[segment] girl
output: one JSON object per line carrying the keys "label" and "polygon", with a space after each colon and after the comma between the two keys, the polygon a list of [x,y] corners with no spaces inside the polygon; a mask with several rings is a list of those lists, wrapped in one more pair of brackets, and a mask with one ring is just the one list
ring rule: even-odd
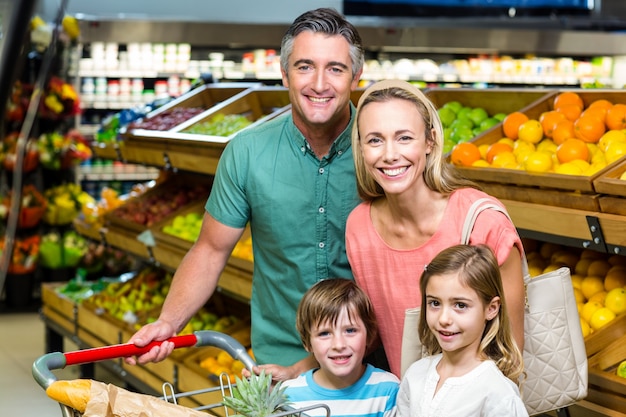
{"label": "girl", "polygon": [[473,416],[528,416],[517,386],[518,379],[523,372],[522,354],[513,339],[508,317],[499,267],[491,249],[485,245],[456,245],[441,252],[427,265],[421,277],[422,308],[420,313],[419,334],[421,342],[429,355],[410,366],[402,380],[397,402],[399,416],[413,417],[432,416],[462,417]]}

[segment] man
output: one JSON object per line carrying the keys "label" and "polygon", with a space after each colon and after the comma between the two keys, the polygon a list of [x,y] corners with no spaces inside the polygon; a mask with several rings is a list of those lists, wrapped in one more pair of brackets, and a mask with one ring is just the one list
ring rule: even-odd
{"label": "man", "polygon": [[[312,366],[312,359],[302,347],[295,325],[295,312],[302,296],[315,282],[330,277],[353,278],[345,252],[344,233],[347,216],[358,203],[350,137],[354,107],[350,101],[350,92],[357,87],[365,59],[360,37],[355,28],[333,9],[323,8],[304,13],[295,20],[283,38],[281,46],[281,71],[284,86],[288,88],[292,108],[291,113],[240,133],[226,147],[221,157],[211,193],[208,200],[200,236],[183,260],[177,270],[159,319],[139,330],[130,341],[141,347],[154,340],[164,340],[176,334],[214,292],[220,275],[234,246],[241,236],[246,224],[250,221],[254,255],[253,291],[251,301],[252,345],[257,363],[267,364],[275,379],[290,379]],[[173,349],[172,342],[166,342],[136,359],[128,358],[130,364],[163,360]]]}

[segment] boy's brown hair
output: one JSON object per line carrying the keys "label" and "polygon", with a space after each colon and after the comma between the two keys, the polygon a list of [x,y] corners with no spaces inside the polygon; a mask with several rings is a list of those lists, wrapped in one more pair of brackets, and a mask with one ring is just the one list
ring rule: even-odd
{"label": "boy's brown hair", "polygon": [[296,326],[303,344],[307,351],[311,351],[311,329],[327,322],[335,324],[341,312],[346,309],[351,323],[358,317],[363,321],[367,334],[367,347],[369,348],[378,336],[378,331],[376,319],[370,299],[364,292],[353,280],[337,278],[323,280],[318,282],[307,291],[300,302],[297,313]]}

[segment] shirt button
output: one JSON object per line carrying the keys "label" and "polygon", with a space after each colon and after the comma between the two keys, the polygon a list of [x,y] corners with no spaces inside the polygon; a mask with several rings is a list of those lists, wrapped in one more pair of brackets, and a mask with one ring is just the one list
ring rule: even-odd
{"label": "shirt button", "polygon": [[324,173],[324,168],[319,168],[319,173],[322,174]]}
{"label": "shirt button", "polygon": [[319,243],[318,245],[320,249],[323,249],[325,247],[325,243],[323,242],[319,242]]}
{"label": "shirt button", "polygon": [[326,210],[322,207],[321,207],[318,209],[319,213],[324,213],[325,211]]}
{"label": "shirt button", "polygon": [[302,148],[301,146],[301,151],[304,152],[305,152],[306,148],[303,146]]}
{"label": "shirt button", "polygon": [[338,155],[342,155],[343,153],[344,152],[340,150],[336,153],[338,153]]}

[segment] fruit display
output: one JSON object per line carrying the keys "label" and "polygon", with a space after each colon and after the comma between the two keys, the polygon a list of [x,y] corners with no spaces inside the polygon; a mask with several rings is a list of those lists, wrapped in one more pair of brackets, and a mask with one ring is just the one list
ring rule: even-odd
{"label": "fruit display", "polygon": [[131,122],[127,125],[127,130],[138,129],[162,131],[167,131],[200,114],[206,110],[200,107],[174,107],[165,110],[151,117]]}
{"label": "fruit display", "polygon": [[[217,353],[211,353],[200,359],[198,364],[201,368],[209,373],[209,378],[218,383],[221,375],[226,375],[229,379],[231,384],[236,382],[236,377],[241,377],[241,373],[245,366],[242,362],[233,358],[225,351],[220,351]],[[254,356],[251,348],[247,348],[247,352],[250,357],[254,359]]]}
{"label": "fruit display", "polygon": [[510,112],[501,122],[501,138],[489,143],[483,142],[454,147],[451,153],[451,162],[456,165],[467,167],[489,167],[521,170],[532,173],[551,173],[582,176],[591,176],[626,155],[626,104],[616,103],[604,98],[589,99],[585,102],[581,93],[566,91],[555,94],[550,100],[550,107],[535,118],[522,111]]}
{"label": "fruit display", "polygon": [[583,333],[585,337],[599,330],[611,322],[618,316],[626,313],[626,257],[615,255],[609,255],[591,250],[580,250],[547,242],[539,244],[525,239],[524,244],[526,252],[530,275],[534,276],[565,266],[570,267],[572,284],[577,302]]}
{"label": "fruit display", "polygon": [[249,236],[237,242],[230,256],[232,256],[253,262],[252,238],[253,237]]}
{"label": "fruit display", "polygon": [[47,201],[46,211],[43,218],[45,222],[51,225],[63,225],[71,223],[79,214],[82,206],[89,203],[93,203],[93,199],[88,193],[84,192],[78,184],[72,183],[66,183],[45,190],[44,195]]}
{"label": "fruit display", "polygon": [[626,358],[624,361],[620,362],[620,363],[617,368],[616,373],[616,375],[622,378],[626,378]]}
{"label": "fruit display", "polygon": [[211,187],[211,182],[205,179],[203,182],[193,181],[183,181],[185,180],[170,182],[166,181],[138,197],[127,200],[124,204],[106,214],[106,219],[115,222],[120,220],[136,225],[149,227],[171,215],[177,210],[186,205],[201,200],[206,199],[209,194]]}
{"label": "fruit display", "polygon": [[126,275],[133,279],[111,283],[105,289],[84,301],[84,303],[92,308],[97,313],[127,324],[131,329],[136,329],[135,325],[144,317],[144,323],[149,315],[154,315],[153,311],[161,308],[171,284],[172,274],[156,268],[147,267],[138,272],[136,276]]}
{"label": "fruit display", "polygon": [[230,114],[226,115],[219,113],[207,120],[199,122],[183,130],[182,133],[186,133],[216,136],[229,136],[248,126],[252,123],[248,118],[243,115],[237,114]]}
{"label": "fruit display", "polygon": [[86,239],[78,234],[73,230],[69,230],[63,233],[56,231],[52,231],[42,236],[41,240],[39,258],[39,264],[44,267],[52,269],[76,267],[87,252],[88,246]]}
{"label": "fruit display", "polygon": [[176,215],[172,220],[172,221],[162,227],[162,232],[189,242],[195,242],[200,233],[200,231],[202,224],[202,214],[194,211],[189,213]]}
{"label": "fruit display", "polygon": [[446,103],[437,110],[444,129],[444,153],[450,152],[456,144],[470,141],[481,133],[495,126],[501,122],[506,115],[503,113],[499,113],[491,115],[482,107],[474,107],[464,106],[460,101],[451,101]]}

